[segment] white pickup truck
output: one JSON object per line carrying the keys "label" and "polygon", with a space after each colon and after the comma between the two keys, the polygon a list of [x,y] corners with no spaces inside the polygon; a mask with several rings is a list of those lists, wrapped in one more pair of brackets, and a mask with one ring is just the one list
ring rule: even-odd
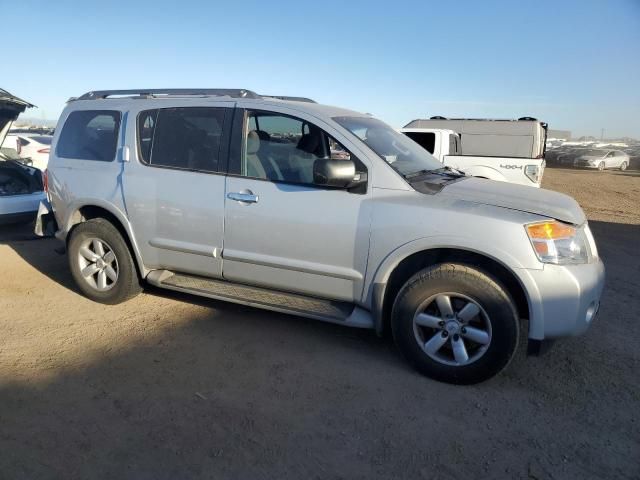
{"label": "white pickup truck", "polygon": [[[546,130],[536,131],[541,122],[508,121],[488,120],[470,120],[458,121],[457,128],[462,129],[466,126],[468,131],[470,122],[476,123],[476,127],[485,130],[480,133],[462,133],[462,137],[452,129],[440,128],[432,128],[421,125],[432,120],[414,120],[400,131],[419,144],[446,166],[462,171],[472,176],[536,187],[540,187],[545,166],[544,153]],[[496,133],[496,128],[513,131],[514,126],[531,131],[531,135],[524,135],[525,131],[516,131],[512,134]],[[436,119],[440,122],[455,122],[446,120]],[[491,122],[482,124],[476,122]],[[499,151],[506,152],[500,155]]]}

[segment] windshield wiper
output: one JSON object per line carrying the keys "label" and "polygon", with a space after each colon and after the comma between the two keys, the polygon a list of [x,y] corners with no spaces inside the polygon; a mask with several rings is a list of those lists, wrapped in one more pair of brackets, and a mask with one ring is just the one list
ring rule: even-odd
{"label": "windshield wiper", "polygon": [[404,176],[405,179],[410,179],[426,174],[430,173],[434,170],[430,170],[424,169],[405,175]]}
{"label": "windshield wiper", "polygon": [[427,170],[429,169],[423,169],[403,176],[408,180],[421,176],[428,174],[444,175],[451,176],[465,176],[464,172],[454,169],[448,166],[444,166],[436,169]]}
{"label": "windshield wiper", "polygon": [[449,175],[453,174],[455,176],[465,176],[467,175],[463,172],[448,166],[443,166],[443,167],[436,169],[430,171],[430,173],[436,173]]}

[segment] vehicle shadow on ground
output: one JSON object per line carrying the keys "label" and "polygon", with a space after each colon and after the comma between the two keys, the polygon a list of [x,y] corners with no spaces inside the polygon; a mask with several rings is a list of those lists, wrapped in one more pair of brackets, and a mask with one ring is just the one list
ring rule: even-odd
{"label": "vehicle shadow on ground", "polygon": [[629,176],[636,177],[640,177],[640,170],[627,170],[623,172],[617,172],[618,175]]}
{"label": "vehicle shadow on ground", "polygon": [[[186,319],[167,316],[161,325],[141,325],[141,331],[152,330],[154,335],[128,338],[107,351],[88,351],[81,363],[51,371],[50,379],[38,382],[18,377],[0,379],[0,472],[9,478],[117,478],[121,479],[226,478],[415,478],[428,477],[459,478],[472,476],[556,478],[632,476],[637,467],[631,452],[638,448],[632,419],[638,406],[634,386],[638,376],[629,343],[637,339],[638,283],[637,247],[640,226],[590,222],[607,267],[608,283],[599,319],[583,337],[562,341],[543,357],[517,362],[507,373],[481,385],[460,388],[425,379],[407,367],[391,344],[366,332],[150,288],[147,293],[209,308]],[[52,252],[58,242],[31,239],[18,231],[2,231],[0,241],[7,244],[36,269],[73,290],[64,257]],[[618,309],[625,304],[626,318]]]}
{"label": "vehicle shadow on ground", "polygon": [[23,259],[34,268],[54,281],[72,291],[76,291],[68,266],[66,256],[54,251],[64,245],[53,238],[44,238],[36,236],[33,232],[33,224],[12,224],[0,226],[0,244],[5,244],[9,246]]}
{"label": "vehicle shadow on ground", "polygon": [[[597,244],[598,249],[606,264],[615,270],[621,267],[626,267],[629,259],[626,255],[633,254],[637,261],[638,249],[638,244],[640,241],[640,225],[636,224],[630,224],[606,222],[602,221],[590,220],[589,224]],[[636,262],[635,267],[640,269],[640,265]]]}
{"label": "vehicle shadow on ground", "polygon": [[[565,170],[574,172],[578,171],[583,172],[591,172],[595,174],[603,174],[599,170],[586,168],[574,167],[570,165],[565,164],[561,164],[547,163],[545,168]],[[640,166],[637,168],[630,167],[624,171],[609,169],[605,170],[605,172],[617,175],[640,176]]]}

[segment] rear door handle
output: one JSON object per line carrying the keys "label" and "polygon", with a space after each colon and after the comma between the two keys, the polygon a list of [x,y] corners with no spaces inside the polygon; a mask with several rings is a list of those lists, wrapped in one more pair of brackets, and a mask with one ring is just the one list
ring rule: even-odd
{"label": "rear door handle", "polygon": [[245,191],[241,192],[231,192],[227,194],[227,198],[245,204],[257,203],[259,199],[258,195],[254,195],[251,191]]}

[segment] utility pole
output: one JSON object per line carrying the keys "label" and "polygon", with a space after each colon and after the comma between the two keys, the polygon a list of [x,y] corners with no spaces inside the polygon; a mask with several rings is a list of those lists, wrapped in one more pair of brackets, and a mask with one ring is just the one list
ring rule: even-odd
{"label": "utility pole", "polygon": [[603,141],[604,137],[604,128],[602,128],[601,131],[601,139],[599,140]]}

